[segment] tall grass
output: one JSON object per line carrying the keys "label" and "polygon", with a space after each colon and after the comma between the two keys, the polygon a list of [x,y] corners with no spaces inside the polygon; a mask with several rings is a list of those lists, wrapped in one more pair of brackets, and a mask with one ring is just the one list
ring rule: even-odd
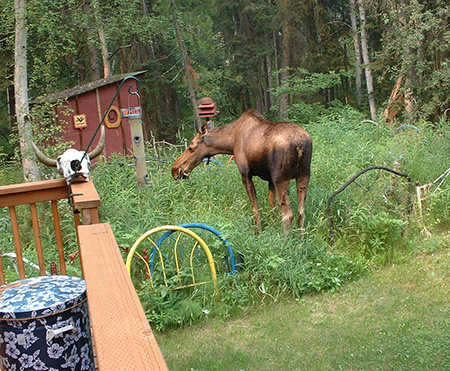
{"label": "tall grass", "polygon": [[[188,181],[173,181],[170,170],[174,157],[156,162],[149,153],[147,167],[151,184],[144,188],[137,188],[132,158],[116,157],[107,162],[97,162],[92,170],[92,178],[101,198],[100,219],[110,223],[120,246],[124,249],[129,248],[141,234],[155,227],[195,222],[210,225],[218,230],[244,258],[245,267],[239,274],[231,275],[221,271],[219,275],[220,301],[216,299],[211,285],[174,291],[168,290],[153,291],[145,278],[136,284],[151,325],[160,330],[214,318],[226,318],[264,301],[276,301],[283,297],[299,298],[307,293],[338,290],[346,281],[358,279],[372,269],[397,261],[417,251],[432,251],[447,243],[441,236],[450,220],[448,183],[444,182],[440,190],[427,201],[423,218],[419,219],[415,212],[409,213],[407,207],[409,184],[402,178],[383,171],[367,172],[334,198],[330,208],[334,237],[331,245],[327,211],[327,202],[333,192],[364,168],[376,165],[395,169],[410,176],[413,182],[426,183],[433,181],[450,166],[442,160],[450,158],[449,129],[445,121],[433,127],[426,123],[416,123],[414,127],[368,122],[358,112],[346,107],[305,127],[312,135],[314,146],[311,181],[306,204],[306,235],[302,240],[295,224],[287,239],[282,232],[281,217],[278,208],[271,210],[267,200],[267,183],[255,178],[262,216],[263,232],[256,233],[252,209],[234,162],[227,165],[229,156],[216,156],[220,163],[202,164],[192,172]],[[75,234],[71,217],[62,221],[69,252],[76,251]],[[77,264],[70,265],[71,273],[80,274]],[[421,233],[425,227],[433,235],[431,239]],[[222,265],[222,255],[214,256],[218,267]],[[70,207],[65,204],[59,206],[70,214]],[[296,197],[291,197],[292,207],[296,208]],[[296,194],[294,181],[291,186],[291,194]],[[1,228],[8,229],[2,218]],[[2,242],[9,238],[2,234]]]}
{"label": "tall grass", "polygon": [[[305,237],[302,241],[295,226],[288,238],[283,237],[279,210],[270,210],[267,200],[267,182],[255,180],[260,205],[262,212],[263,232],[257,235],[250,204],[234,162],[227,166],[228,156],[216,156],[222,164],[200,165],[187,181],[174,181],[169,173],[173,158],[167,158],[165,162],[151,160],[147,165],[152,184],[146,188],[136,188],[132,159],[117,158],[107,163],[99,163],[93,172],[93,178],[102,200],[101,219],[110,222],[120,244],[129,247],[146,230],[162,225],[194,222],[208,224],[219,230],[230,242],[234,250],[245,257],[245,269],[237,275],[221,275],[219,279],[221,299],[218,303],[213,298],[212,290],[207,288],[155,293],[143,283],[141,295],[150,320],[156,329],[164,329],[217,316],[226,317],[262,301],[275,301],[284,296],[299,297],[306,293],[337,289],[347,281],[356,279],[374,267],[393,262],[422,248],[432,249],[440,243],[429,243],[420,233],[424,225],[434,233],[440,233],[449,219],[447,185],[431,199],[424,220],[419,221],[414,213],[408,213],[407,206],[409,184],[404,179],[382,171],[367,172],[334,199],[331,210],[335,235],[334,244],[330,245],[330,233],[327,217],[327,201],[331,194],[354,175],[366,167],[377,165],[395,169],[409,175],[413,182],[425,183],[435,180],[447,167],[440,159],[449,158],[448,128],[445,122],[434,128],[424,122],[398,129],[399,125],[390,126],[364,121],[363,116],[348,108],[321,118],[306,127],[313,137],[314,147],[311,182],[306,206],[307,218]],[[292,183],[291,193],[295,194],[295,187]],[[291,197],[294,209],[297,202]]]}

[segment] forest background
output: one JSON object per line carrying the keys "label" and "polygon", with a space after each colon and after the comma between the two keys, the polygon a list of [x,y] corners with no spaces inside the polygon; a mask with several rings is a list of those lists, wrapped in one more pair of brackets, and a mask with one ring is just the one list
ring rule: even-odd
{"label": "forest background", "polygon": [[[346,105],[365,111],[372,120],[384,122],[384,114],[411,122],[422,119],[433,123],[447,115],[450,104],[450,52],[449,3],[443,0],[309,0],[305,1],[281,0],[176,1],[68,0],[0,0],[2,9],[0,27],[0,141],[3,153],[10,158],[19,142],[17,131],[23,139],[20,120],[15,112],[28,112],[28,101],[17,105],[18,72],[17,51],[20,33],[25,31],[26,69],[25,81],[29,100],[112,75],[144,70],[148,71],[142,81],[145,132],[148,139],[151,132],[158,139],[173,141],[195,129],[195,100],[208,95],[217,103],[221,120],[234,119],[248,107],[255,108],[271,119],[290,119],[300,124],[313,123],[318,116]],[[25,22],[25,29],[17,28],[20,21]]]}

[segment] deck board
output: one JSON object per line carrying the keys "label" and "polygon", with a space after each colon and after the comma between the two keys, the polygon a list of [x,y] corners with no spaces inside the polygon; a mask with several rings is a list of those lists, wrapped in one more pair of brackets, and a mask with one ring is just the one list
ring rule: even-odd
{"label": "deck board", "polygon": [[86,281],[88,302],[96,352],[97,356],[98,369],[102,371],[127,370],[143,371],[148,370],[168,370],[167,366],[146,317],[143,309],[127,271],[109,223],[82,225],[78,227],[83,276]]}

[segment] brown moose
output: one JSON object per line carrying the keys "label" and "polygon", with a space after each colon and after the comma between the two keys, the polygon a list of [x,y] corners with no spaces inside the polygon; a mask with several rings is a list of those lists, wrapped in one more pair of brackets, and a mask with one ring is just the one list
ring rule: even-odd
{"label": "brown moose", "polygon": [[302,128],[296,124],[287,122],[275,123],[265,120],[262,115],[250,108],[236,121],[196,135],[188,147],[172,165],[172,174],[175,180],[187,178],[192,170],[206,158],[219,154],[227,154],[234,155],[234,159],[242,177],[243,184],[251,201],[258,230],[262,229],[255,188],[252,179],[253,175],[269,182],[269,204],[274,207],[276,198],[281,211],[284,233],[288,232],[293,219],[293,213],[290,206],[289,195],[290,179],[296,179],[298,203],[298,222],[302,235],[304,231],[305,209],[305,202],[310,176],[310,166],[312,155],[312,141],[310,135]]}

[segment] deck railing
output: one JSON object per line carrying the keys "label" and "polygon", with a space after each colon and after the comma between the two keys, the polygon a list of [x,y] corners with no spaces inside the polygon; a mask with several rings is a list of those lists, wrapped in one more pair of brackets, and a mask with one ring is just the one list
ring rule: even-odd
{"label": "deck railing", "polygon": [[[99,223],[98,210],[100,198],[92,182],[73,183],[70,188],[71,200],[74,213],[74,222],[77,236],[81,267],[87,288],[87,297],[89,305],[90,323],[92,328],[96,369],[101,371],[130,370],[155,370],[168,371],[167,366],[149,324],[130,277],[127,272],[112,230],[108,223]],[[22,245],[20,239],[20,223],[16,209],[21,205],[29,205],[33,232],[40,275],[46,275],[45,259],[37,209],[37,203],[50,203],[53,216],[53,223],[61,273],[66,274],[64,247],[57,202],[63,199],[67,201],[69,189],[64,179],[44,181],[4,186],[0,187],[0,207],[8,207],[20,280],[26,277]],[[5,284],[5,276],[0,255],[0,284]]]}
{"label": "deck railing", "polygon": [[[18,274],[20,279],[26,278],[24,251],[21,241],[20,232],[20,222],[18,215],[17,208],[22,205],[29,205],[33,235],[40,275],[45,275],[50,268],[46,266],[37,205],[41,203],[50,203],[52,212],[56,246],[58,254],[59,266],[58,271],[62,274],[67,274],[60,217],[58,210],[58,201],[65,199],[67,203],[69,187],[64,179],[58,179],[2,186],[0,186],[0,207],[7,207],[9,211]],[[100,205],[100,198],[92,182],[73,183],[70,188],[74,213],[74,223],[76,228],[81,224],[89,224],[98,223],[98,214],[97,209]],[[1,254],[5,253],[0,245],[0,286],[6,283]]]}

